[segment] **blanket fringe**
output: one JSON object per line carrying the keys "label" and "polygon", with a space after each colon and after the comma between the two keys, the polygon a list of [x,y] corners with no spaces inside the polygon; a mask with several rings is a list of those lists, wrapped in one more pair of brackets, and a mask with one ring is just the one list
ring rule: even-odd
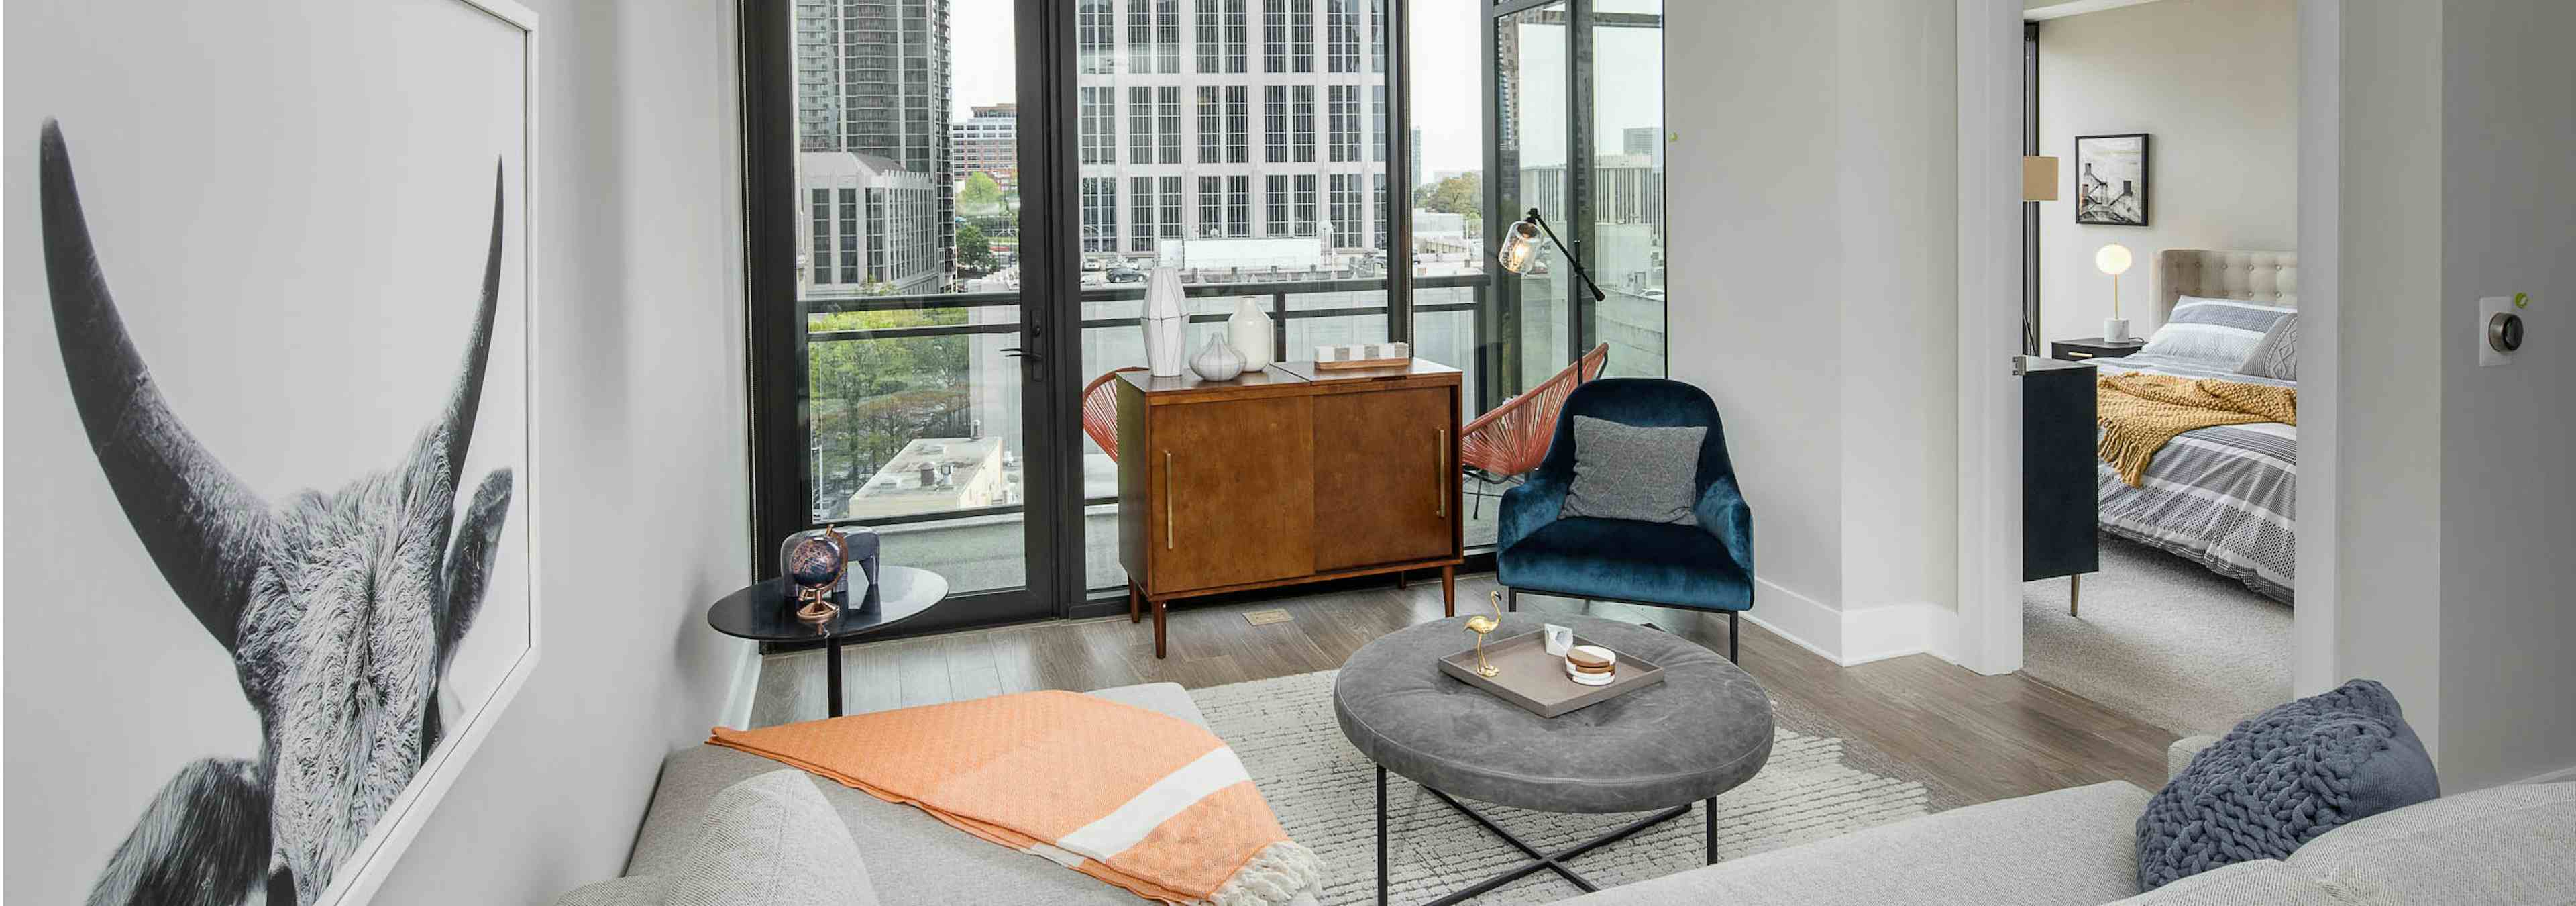
{"label": "blanket fringe", "polygon": [[1299,893],[1318,887],[1322,876],[1322,861],[1313,851],[1291,840],[1281,840],[1270,844],[1241,867],[1207,901],[1214,906],[1277,906],[1291,902]]}

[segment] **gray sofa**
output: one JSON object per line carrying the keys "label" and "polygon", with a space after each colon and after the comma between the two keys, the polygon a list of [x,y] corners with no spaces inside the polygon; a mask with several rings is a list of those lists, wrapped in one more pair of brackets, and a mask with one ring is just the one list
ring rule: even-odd
{"label": "gray sofa", "polygon": [[[2576,902],[2576,783],[2506,786],[2441,798],[2337,828],[2300,847],[2290,858],[2235,864],[2140,893],[2136,878],[2136,822],[2152,793],[2122,780],[1965,807],[1602,891],[1565,902],[1565,906],[1656,906],[1711,903],[1794,906],[1821,904],[2135,904],[2139,906],[2219,906],[2223,904],[2561,904]],[[2177,741],[2169,755],[2169,770],[2178,770],[2214,736]]]}
{"label": "gray sofa", "polygon": [[[1714,903],[1795,906],[1818,904],[2147,904],[2564,903],[2576,902],[2576,783],[2509,786],[2450,796],[2360,821],[2321,836],[2285,860],[2246,863],[2195,876],[2140,895],[2136,882],[2135,824],[2151,792],[2117,781],[1971,806],[1611,889],[1566,901],[1567,906],[1657,906]],[[1141,899],[1075,872],[969,837],[910,807],[890,804],[830,781],[815,782],[863,855],[868,889],[823,902],[906,904],[944,903],[1135,906]],[[668,757],[627,868],[627,877],[582,888],[559,900],[556,906],[642,906],[664,902],[663,876],[678,870],[711,799],[736,782],[780,770],[777,762],[729,749],[692,745]],[[1155,683],[1090,693],[1205,724],[1187,692],[1174,683]],[[2176,770],[2213,738],[2197,737],[2175,743],[2168,765]]]}
{"label": "gray sofa", "polygon": [[[869,891],[831,902],[874,904],[974,903],[995,906],[1133,906],[1145,902],[1134,894],[1051,863],[971,837],[912,807],[890,803],[831,781],[809,778],[847,827],[865,862]],[[668,756],[622,879],[579,888],[557,901],[556,906],[650,906],[664,902],[663,877],[679,870],[700,829],[699,819],[717,793],[739,782],[783,769],[781,763],[737,750],[695,744]],[[1155,683],[1096,691],[1089,694],[1169,714],[1203,726],[1206,722],[1185,690],[1175,683]],[[1299,906],[1314,906],[1309,896]]]}

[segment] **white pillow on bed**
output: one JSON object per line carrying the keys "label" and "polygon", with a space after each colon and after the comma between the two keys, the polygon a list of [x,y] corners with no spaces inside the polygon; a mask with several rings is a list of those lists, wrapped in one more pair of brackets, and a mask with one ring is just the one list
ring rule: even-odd
{"label": "white pillow on bed", "polygon": [[2294,313],[2280,318],[2236,370],[2240,374],[2291,381],[2298,381],[2297,350],[2299,339],[2299,317]]}
{"label": "white pillow on bed", "polygon": [[2223,370],[2233,370],[2243,363],[2280,319],[2295,312],[2295,308],[2235,300],[2182,296],[2166,321],[2140,350],[2141,355],[2156,355],[2202,362]]}

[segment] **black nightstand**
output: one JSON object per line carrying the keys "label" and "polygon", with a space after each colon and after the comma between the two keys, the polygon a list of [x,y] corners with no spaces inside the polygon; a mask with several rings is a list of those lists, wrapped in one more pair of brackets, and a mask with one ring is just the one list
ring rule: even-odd
{"label": "black nightstand", "polygon": [[2051,358],[2070,361],[2079,361],[2098,358],[2117,358],[2132,355],[2142,348],[2145,341],[2139,338],[2117,343],[2109,342],[2097,337],[2051,341]]}

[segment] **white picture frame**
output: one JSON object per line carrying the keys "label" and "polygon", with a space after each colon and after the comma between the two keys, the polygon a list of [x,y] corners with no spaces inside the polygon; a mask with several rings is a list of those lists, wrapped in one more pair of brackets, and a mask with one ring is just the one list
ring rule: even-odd
{"label": "white picture frame", "polygon": [[525,338],[525,475],[520,483],[527,545],[527,646],[493,690],[452,735],[452,741],[429,753],[418,774],[386,811],[315,902],[324,906],[356,906],[370,902],[532,673],[542,652],[542,561],[536,554],[534,539],[540,536],[541,428],[538,359],[543,348],[539,326],[539,217],[540,181],[539,100],[540,48],[538,15],[531,9],[509,0],[453,0],[516,28],[523,42],[523,125],[521,190],[515,200],[523,215],[522,326]]}

